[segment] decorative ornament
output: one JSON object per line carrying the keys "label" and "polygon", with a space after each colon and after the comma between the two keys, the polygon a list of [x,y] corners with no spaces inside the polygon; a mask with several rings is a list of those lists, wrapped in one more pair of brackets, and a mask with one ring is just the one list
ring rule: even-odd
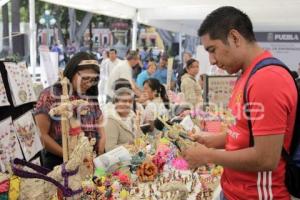
{"label": "decorative ornament", "polygon": [[151,181],[155,181],[154,180],[158,172],[158,170],[156,166],[151,162],[147,162],[147,161],[138,167],[138,168],[136,173],[138,177],[139,180],[143,182]]}

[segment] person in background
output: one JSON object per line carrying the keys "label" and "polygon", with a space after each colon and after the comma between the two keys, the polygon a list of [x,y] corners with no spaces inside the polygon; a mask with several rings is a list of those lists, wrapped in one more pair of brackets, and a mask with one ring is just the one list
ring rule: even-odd
{"label": "person in background", "polygon": [[181,78],[185,72],[185,70],[183,69],[185,69],[187,65],[187,61],[191,59],[192,57],[192,53],[191,53],[187,51],[186,50],[183,54],[183,62],[175,72],[175,76],[177,77],[176,88],[177,86],[178,91],[182,91],[180,90],[181,82]]}
{"label": "person in background", "polygon": [[300,80],[299,75],[296,71],[292,71],[293,78],[294,78],[299,88],[300,88]]}
{"label": "person in background", "polygon": [[[284,148],[289,152],[295,122],[297,105],[297,89],[294,81],[289,72],[281,67],[271,65],[259,70],[250,78],[248,86],[245,86],[250,74],[256,65],[264,59],[272,57],[271,53],[263,49],[256,41],[251,20],[245,13],[238,9],[230,6],[224,6],[213,11],[204,19],[198,32],[202,44],[208,52],[211,64],[232,74],[243,71],[235,85],[228,106],[232,123],[228,124],[228,128],[223,132],[207,135],[194,135],[194,139],[199,142],[183,151],[183,157],[189,164],[189,168],[195,168],[209,163],[213,163],[225,167],[221,180],[222,192],[219,199],[237,200],[262,199],[291,200],[290,195],[285,184],[285,171],[286,162],[281,155]],[[247,88],[246,95],[249,102],[246,106],[242,95],[245,87]],[[249,110],[249,117],[244,110]],[[249,139],[253,136],[253,142]]]}
{"label": "person in background", "polygon": [[105,115],[106,123],[104,128],[107,133],[107,138],[105,146],[105,152],[109,151],[121,145],[132,143],[138,134],[139,122],[135,114],[132,109],[134,100],[134,95],[133,91],[126,87],[121,87],[115,91],[111,106],[108,107],[105,111]]}
{"label": "person in background", "polygon": [[[158,67],[156,71],[153,76],[154,78],[158,79],[161,84],[166,85],[167,83],[168,66],[168,56],[164,55],[163,54],[160,58]],[[173,89],[175,85],[175,77],[172,73],[171,80],[171,89]]]}
{"label": "person in background", "polygon": [[186,69],[185,67],[184,71],[186,71],[181,78],[181,91],[184,95],[185,102],[191,104],[191,107],[196,108],[202,101],[202,90],[199,83],[196,79],[196,76],[199,72],[199,63],[198,61],[194,59],[191,59],[187,61]]}
{"label": "person in background", "polygon": [[139,95],[140,93],[139,89],[138,88],[133,80],[133,75],[132,68],[138,64],[139,60],[139,56],[137,52],[135,51],[130,51],[127,55],[126,60],[120,62],[114,69],[110,74],[108,80],[106,87],[106,93],[108,97],[107,101],[108,100],[109,101],[112,99],[113,95],[113,84],[117,79],[122,78],[123,78],[129,81],[135,94]]}
{"label": "person in background", "polygon": [[136,81],[137,77],[142,71],[143,70],[142,67],[142,63],[140,59],[137,65],[136,65],[132,68],[133,72],[133,80]]}
{"label": "person in background", "polygon": [[142,69],[146,69],[147,66],[147,62],[149,58],[149,54],[148,49],[145,45],[140,53],[140,57],[142,65]]}
{"label": "person in background", "polygon": [[100,68],[100,75],[99,90],[101,97],[101,101],[102,103],[106,102],[107,91],[106,91],[108,80],[109,77],[113,70],[121,61],[117,56],[117,50],[113,49],[110,49],[108,53],[108,58],[102,61]]}
{"label": "person in background", "polygon": [[[102,121],[102,111],[101,111],[97,100],[98,94],[99,69],[98,62],[91,54],[85,52],[81,52],[74,55],[69,62],[63,72],[64,76],[68,78],[71,84],[70,85],[69,97],[71,101],[82,99],[88,101],[87,107],[82,106],[74,109],[74,115],[81,123],[81,128],[87,137],[92,138],[96,138],[95,150],[98,155],[104,153],[105,139],[105,132],[101,125]],[[61,84],[57,82],[57,83],[43,90],[40,95],[35,107],[34,112],[36,122],[41,134],[41,140],[44,146],[43,155],[43,166],[52,170],[53,167],[62,163],[62,146],[61,121],[57,118],[49,116],[49,111],[60,103],[60,98],[62,94],[62,88]],[[90,111],[85,115],[77,115],[79,109],[86,109]]]}
{"label": "person in background", "polygon": [[167,110],[170,108],[169,101],[165,87],[158,80],[154,78],[151,78],[144,81],[144,91],[145,95],[147,98],[147,100],[145,104],[145,112],[144,110],[145,115],[143,116],[143,120],[145,123],[149,123],[151,128],[150,129],[151,131],[155,131],[154,126],[154,120],[159,116],[165,115],[169,115],[169,111]]}
{"label": "person in background", "polygon": [[[113,85],[113,88],[114,94],[118,89],[123,88],[129,88],[127,89],[132,90],[132,87],[130,83],[127,79],[121,78],[115,81]],[[136,99],[135,97],[133,101],[133,105],[132,109],[135,114],[137,115],[141,114],[142,116],[144,112],[144,109],[142,105],[136,101]],[[104,108],[111,106],[112,102],[109,102],[104,105]],[[142,120],[141,121],[142,123]]]}
{"label": "person in background", "polygon": [[142,89],[143,87],[143,85],[144,81],[152,77],[156,70],[156,66],[155,62],[150,62],[152,61],[148,62],[148,65],[147,70],[145,70],[138,75],[136,82],[137,86]]}
{"label": "person in background", "polygon": [[68,40],[68,45],[67,43],[66,51],[68,59],[69,60],[71,59],[76,52],[77,51],[76,49],[76,45],[74,41],[70,42],[70,40]]}

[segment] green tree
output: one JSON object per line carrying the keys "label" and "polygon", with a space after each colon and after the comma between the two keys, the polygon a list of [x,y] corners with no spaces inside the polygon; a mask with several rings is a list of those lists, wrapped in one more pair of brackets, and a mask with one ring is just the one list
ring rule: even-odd
{"label": "green tree", "polygon": [[21,4],[20,0],[11,0],[11,11],[12,27],[12,33],[19,33],[20,31],[20,2]]}
{"label": "green tree", "polygon": [[4,57],[8,55],[9,41],[8,37],[9,35],[9,22],[8,7],[8,3],[6,3],[6,4],[2,6],[2,14],[3,30],[3,48],[1,53],[1,57]]}

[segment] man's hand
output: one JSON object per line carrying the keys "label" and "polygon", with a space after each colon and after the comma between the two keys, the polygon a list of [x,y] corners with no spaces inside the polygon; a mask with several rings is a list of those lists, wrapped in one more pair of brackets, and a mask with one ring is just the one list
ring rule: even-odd
{"label": "man's hand", "polygon": [[182,151],[183,158],[188,162],[189,166],[190,169],[196,168],[200,166],[208,163],[208,154],[210,150],[210,149],[198,143],[196,143],[189,148],[188,148]]}
{"label": "man's hand", "polygon": [[226,148],[225,147],[226,135],[225,133],[215,133],[203,132],[199,133],[191,131],[189,134],[189,135],[194,141],[204,145],[209,148],[222,149]]}
{"label": "man's hand", "polygon": [[192,139],[196,142],[201,143],[199,144],[205,145],[205,136],[197,134],[194,134],[190,135],[191,138]]}

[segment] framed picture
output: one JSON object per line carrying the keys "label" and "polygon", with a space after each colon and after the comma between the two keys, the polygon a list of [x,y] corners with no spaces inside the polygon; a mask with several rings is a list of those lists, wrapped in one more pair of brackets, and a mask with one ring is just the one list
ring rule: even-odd
{"label": "framed picture", "polygon": [[204,101],[204,105],[215,105],[219,107],[227,107],[229,101],[231,96],[231,93],[234,87],[235,83],[237,79],[237,76],[224,75],[220,76],[210,76],[206,75],[205,77],[204,75],[204,89],[203,93]]}
{"label": "framed picture", "polygon": [[1,74],[0,75],[0,106],[6,106],[10,105],[9,100],[8,102],[7,94],[5,88],[5,84],[4,86],[3,80]]}
{"label": "framed picture", "polygon": [[28,111],[17,119],[13,121],[14,126],[24,154],[26,160],[29,160],[41,150],[43,149],[40,138],[40,134],[38,129],[35,124],[31,111]]}
{"label": "framed picture", "polygon": [[1,169],[3,170],[6,163],[9,163],[12,159],[17,158],[23,159],[22,151],[21,150],[13,124],[11,117],[10,117],[6,119],[5,119],[0,122],[1,131],[0,132],[0,155]]}
{"label": "framed picture", "polygon": [[33,87],[33,84],[29,73],[26,67],[26,63],[24,62],[19,63],[9,62],[4,62],[7,73],[10,88],[12,95],[14,106],[18,106],[26,103],[33,102],[37,100]]}

